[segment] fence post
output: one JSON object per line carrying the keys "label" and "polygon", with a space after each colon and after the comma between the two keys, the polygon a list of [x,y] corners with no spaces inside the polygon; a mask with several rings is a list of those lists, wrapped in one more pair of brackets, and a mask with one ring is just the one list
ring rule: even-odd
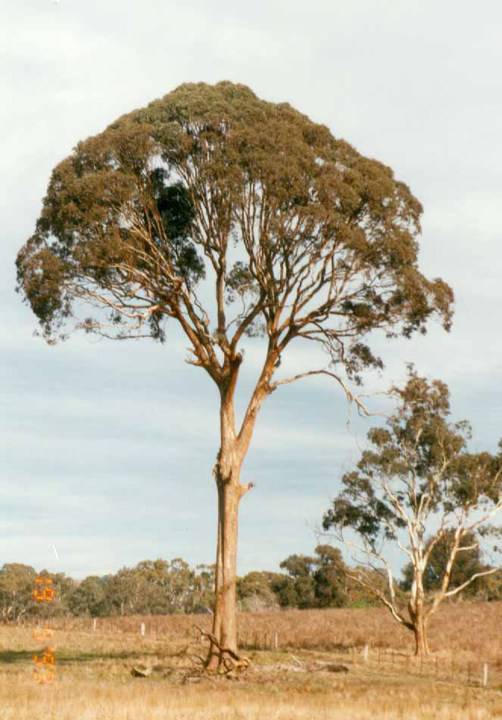
{"label": "fence post", "polygon": [[140,626],[140,633],[143,638],[145,635],[145,623],[142,622]]}
{"label": "fence post", "polygon": [[274,650],[278,650],[279,645],[278,638],[278,631],[274,632]]}
{"label": "fence post", "polygon": [[483,666],[482,682],[482,686],[486,688],[488,684],[488,663],[484,663]]}
{"label": "fence post", "polygon": [[368,662],[369,648],[368,644],[366,644],[363,649],[363,656],[364,662]]}
{"label": "fence post", "polygon": [[97,620],[95,617],[93,620],[93,632],[97,631],[96,630],[97,624]]}

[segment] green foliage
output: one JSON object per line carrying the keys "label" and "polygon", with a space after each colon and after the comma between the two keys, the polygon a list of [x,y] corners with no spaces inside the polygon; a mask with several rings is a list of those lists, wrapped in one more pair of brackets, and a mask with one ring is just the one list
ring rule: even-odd
{"label": "green foliage", "polygon": [[21,563],[8,563],[3,565],[0,571],[0,604],[2,617],[3,621],[14,620],[18,620],[32,608],[32,593],[36,572],[33,567],[25,565]]}
{"label": "green foliage", "polygon": [[[442,280],[428,281],[417,269],[417,244],[422,208],[405,184],[396,180],[390,167],[361,156],[354,148],[285,103],[276,104],[260,100],[248,87],[223,81],[213,86],[202,83],[182,85],[166,96],[120,118],[101,133],[82,142],[53,171],[35,232],[17,255],[18,286],[36,314],[47,338],[55,338],[84,300],[109,312],[109,325],[98,315],[79,324],[87,331],[125,337],[140,330],[162,340],[164,320],[172,316],[183,324],[179,309],[184,308],[200,343],[209,342],[214,332],[193,293],[209,267],[214,273],[220,298],[235,306],[236,337],[257,332],[276,333],[287,296],[296,298],[287,341],[302,329],[310,333],[326,324],[322,339],[334,361],[342,362],[349,374],[357,379],[361,368],[382,363],[361,339],[373,329],[382,328],[390,335],[423,331],[430,315],[440,314],[446,327],[450,327],[452,291]],[[237,244],[239,260],[231,265],[228,256],[230,238]],[[309,303],[308,312],[296,313],[318,294],[319,307]],[[219,304],[218,333],[224,332]],[[213,340],[229,349],[220,336]]]}
{"label": "green foliage", "polygon": [[[280,568],[286,572],[282,574],[275,573],[271,574],[260,573],[260,582],[267,585],[274,594],[278,603],[282,607],[312,608],[331,607],[341,607],[347,603],[347,590],[346,567],[343,561],[340,551],[327,545],[319,545],[315,550],[315,556],[294,555],[290,556],[280,563]],[[253,578],[257,575],[253,573]]]}
{"label": "green foliage", "polygon": [[316,567],[314,571],[315,592],[317,607],[343,607],[347,602],[347,580],[346,576],[347,568],[343,560],[340,550],[329,545],[318,545],[315,551],[317,558]]}
{"label": "green foliage", "polygon": [[404,389],[392,388],[399,404],[395,413],[387,420],[386,427],[373,428],[367,433],[371,448],[363,452],[355,470],[345,474],[342,479],[343,489],[323,518],[324,528],[352,529],[374,548],[383,540],[395,541],[402,530],[408,526],[407,518],[419,516],[420,520],[417,530],[422,538],[426,528],[424,523],[429,522],[434,514],[446,516],[453,524],[455,511],[470,512],[477,508],[487,508],[497,503],[501,492],[501,455],[494,456],[486,452],[469,453],[466,447],[471,434],[469,423],[465,422],[449,423],[449,393],[446,384],[436,380],[429,383],[410,367],[408,381]]}
{"label": "green foliage", "polygon": [[278,607],[279,601],[275,590],[277,580],[282,578],[281,574],[259,571],[252,571],[243,577],[238,579],[237,586],[237,592],[240,603],[241,609],[248,610],[274,609]]}
{"label": "green foliage", "polygon": [[377,605],[373,595],[367,592],[351,579],[351,570],[344,562],[340,550],[329,545],[320,545],[315,548],[314,556],[291,555],[279,564],[284,573],[259,572],[254,571],[239,579],[237,588],[242,610],[272,609],[276,607],[305,609],[312,608],[345,607],[365,607]]}
{"label": "green foliage", "polygon": [[88,576],[75,588],[68,601],[68,607],[71,613],[78,616],[87,615],[94,617],[110,615],[112,607],[107,589],[108,577]]}
{"label": "green foliage", "polygon": [[112,611],[119,614],[164,614],[199,611],[212,604],[212,587],[214,576],[212,568],[200,565],[195,571],[182,559],[177,558],[169,562],[160,559],[155,561],[143,561],[133,568],[123,568],[108,580],[106,595]]}
{"label": "green foliage", "polygon": [[44,569],[38,573],[38,578],[47,578],[51,580],[51,587],[54,591],[54,597],[50,602],[32,603],[28,610],[28,615],[40,618],[55,617],[67,615],[70,598],[76,587],[76,583],[72,578],[67,576],[63,573],[52,573]]}
{"label": "green foliage", "polygon": [[[192,568],[182,559],[167,561],[159,559],[154,561],[143,561],[130,568],[123,568],[113,575],[87,577],[81,581],[76,581],[62,573],[50,573],[44,570],[37,574],[34,568],[18,563],[5,564],[0,570],[0,611],[3,622],[21,621],[25,618],[46,618],[64,615],[99,617],[114,615],[191,613],[208,612],[214,604],[214,566],[200,565]],[[354,569],[345,565],[339,550],[328,545],[318,545],[313,556],[291,555],[281,563],[282,572],[253,571],[238,579],[237,590],[241,610],[248,611],[272,610],[281,608],[371,607],[377,604],[376,597],[351,579]],[[485,577],[477,585],[469,597],[490,600],[502,599],[502,574]],[[39,604],[31,600],[36,577],[51,578],[55,594],[53,601]],[[479,552],[473,551],[461,563],[454,573],[454,582],[459,582],[471,571],[487,567],[480,562]],[[439,549],[433,556],[427,587],[434,590],[438,582],[433,574],[437,565],[439,575],[444,559]],[[380,573],[372,571],[372,583],[384,589],[386,580]],[[404,572],[403,590],[408,590],[411,574],[408,568]]]}
{"label": "green foliage", "polygon": [[476,595],[477,598],[488,601],[502,601],[502,567],[499,567],[498,572],[483,578],[479,585],[479,589]]}
{"label": "green foliage", "polygon": [[[17,563],[5,564],[0,571],[0,610],[4,621],[19,620],[26,616],[42,618],[66,615],[101,617],[116,614],[158,614],[207,612],[212,606],[214,599],[214,566],[200,565],[192,569],[183,559],[175,559],[170,562],[161,559],[153,561],[143,561],[133,568],[123,568],[113,575],[100,576],[90,576],[79,582],[61,573],[50,573],[44,569],[38,574],[32,567]],[[37,577],[50,579],[55,593],[50,602],[33,602],[32,595]]]}

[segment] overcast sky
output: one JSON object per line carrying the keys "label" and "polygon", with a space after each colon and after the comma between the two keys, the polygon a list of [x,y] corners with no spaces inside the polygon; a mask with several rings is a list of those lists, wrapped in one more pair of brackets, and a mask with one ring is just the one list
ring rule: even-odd
{"label": "overcast sky", "polygon": [[[149,342],[114,343],[75,336],[61,346],[49,347],[33,335],[36,320],[15,292],[15,253],[32,231],[52,167],[81,139],[100,131],[118,116],[169,92],[182,82],[231,80],[247,84],[264,99],[289,102],[368,155],[391,165],[425,206],[420,266],[429,277],[442,276],[454,289],[457,299],[453,330],[449,335],[435,326],[427,337],[381,346],[387,368],[380,378],[370,378],[369,389],[376,390],[402,378],[405,361],[414,360],[419,371],[450,383],[455,417],[473,421],[475,447],[493,449],[502,433],[501,233],[502,155],[502,5],[499,1],[433,0],[255,0],[251,2],[210,0],[0,0],[0,274],[0,563],[18,561],[79,576],[109,572],[144,559],[183,557],[191,563],[214,562],[215,490],[210,473],[217,447],[217,397],[203,371],[184,365],[184,343],[175,335],[163,347]],[[326,382],[310,381],[276,391],[265,406],[242,477],[257,484],[242,503],[239,570],[276,569],[278,562],[293,552],[311,552],[317,540],[314,532],[342,474],[355,461],[371,421],[353,419],[340,392]],[[245,381],[252,376],[254,354],[246,355]],[[305,356],[296,355],[291,363],[309,363]]]}

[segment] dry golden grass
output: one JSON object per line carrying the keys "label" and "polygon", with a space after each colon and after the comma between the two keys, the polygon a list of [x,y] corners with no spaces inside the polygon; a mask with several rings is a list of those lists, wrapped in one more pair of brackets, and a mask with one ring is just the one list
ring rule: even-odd
{"label": "dry golden grass", "polygon": [[2,674],[0,681],[0,703],[2,720],[114,720],[315,720],[358,720],[402,718],[408,720],[486,720],[502,716],[502,702],[477,691],[444,687],[428,682],[410,685],[398,679],[380,681],[374,678],[349,678],[324,684],[307,681],[298,682],[295,688],[277,685],[238,685],[220,682],[219,687],[201,686],[185,688],[174,688],[162,683],[148,680],[98,680],[92,677],[75,677],[73,673],[64,673],[55,685],[35,686],[28,673],[17,673],[8,678]]}
{"label": "dry golden grass", "polygon": [[[352,648],[362,648],[366,643],[375,648],[384,648],[411,652],[413,647],[413,635],[395,622],[386,609],[381,608],[363,609],[293,610],[270,612],[241,613],[239,617],[239,639],[242,647],[271,647],[276,632],[280,649],[304,649],[334,651]],[[501,657],[502,649],[502,602],[444,604],[433,617],[430,626],[430,643],[432,652],[468,653],[477,658],[491,661]],[[98,634],[108,634],[137,633],[141,622],[145,623],[147,635],[182,642],[193,636],[194,624],[209,630],[211,618],[207,615],[172,615],[168,616],[130,616],[101,619],[97,620]],[[58,626],[74,631],[91,631],[92,621],[87,619],[60,620]]]}
{"label": "dry golden grass", "polygon": [[[55,635],[57,680],[43,687],[34,682],[32,655],[38,649],[30,627],[0,627],[0,720],[206,720],[353,720],[405,718],[409,720],[485,720],[502,717],[502,603],[450,605],[444,608],[432,628],[434,654],[430,662],[419,665],[410,656],[410,638],[381,610],[290,611],[275,613],[242,614],[240,618],[240,635],[252,647],[255,635],[279,633],[279,651],[245,651],[252,658],[252,669],[242,680],[204,679],[198,684],[180,685],[179,678],[158,672],[145,679],[132,679],[129,669],[139,662],[171,664],[186,662],[169,656],[193,638],[193,624],[208,626],[210,618],[176,616],[148,618],[118,618],[99,620],[96,633],[92,633],[92,620],[59,621]],[[490,688],[479,688],[479,666],[484,661],[490,662]],[[327,672],[324,663],[343,663],[350,671],[344,675]],[[371,647],[369,661],[364,663],[360,648],[368,642]],[[139,622],[146,622],[146,638],[139,637]],[[470,662],[471,678],[458,672]]]}

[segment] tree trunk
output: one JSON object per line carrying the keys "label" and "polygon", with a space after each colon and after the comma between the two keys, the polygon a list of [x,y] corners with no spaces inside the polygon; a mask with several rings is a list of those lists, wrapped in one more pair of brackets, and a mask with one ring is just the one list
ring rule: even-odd
{"label": "tree trunk", "polygon": [[[221,647],[237,653],[237,610],[236,587],[238,528],[238,512],[241,493],[240,483],[222,482],[217,479],[218,505],[217,548],[215,588],[215,602],[212,631]],[[210,655],[208,661],[208,667],[213,670],[220,664],[221,658],[217,648],[213,646],[210,650]]]}
{"label": "tree trunk", "polygon": [[[240,482],[240,474],[244,453],[238,443],[235,432],[235,425],[232,396],[223,396],[220,417],[221,444],[213,472],[217,487],[218,507],[216,566],[215,583],[215,602],[212,632],[221,648],[237,652],[237,610],[236,587],[238,531],[238,511],[241,498],[247,489]],[[207,661],[207,668],[214,670],[222,663],[221,654],[216,646],[212,643]]]}
{"label": "tree trunk", "polygon": [[416,621],[413,630],[415,638],[415,656],[424,656],[429,654],[429,649],[427,635],[427,627],[425,619],[423,617],[419,617]]}
{"label": "tree trunk", "polygon": [[409,603],[409,612],[411,623],[415,638],[415,656],[421,656],[427,655],[429,651],[427,636],[427,617],[425,611],[425,596],[423,584],[423,572],[415,566],[414,571],[414,579],[412,585],[410,602]]}
{"label": "tree trunk", "polygon": [[[240,481],[241,468],[251,440],[258,411],[268,392],[267,382],[273,369],[269,362],[264,370],[251,399],[240,429],[240,434],[236,433],[233,397],[242,356],[237,355],[227,382],[220,387],[221,400],[220,411],[220,448],[213,471],[217,487],[218,501],[217,544],[215,585],[215,602],[212,632],[220,648],[237,654],[237,607],[236,588],[238,529],[238,514],[240,502],[244,494],[253,487],[252,483],[243,486]],[[206,665],[212,671],[222,664],[222,653],[212,642]]]}

